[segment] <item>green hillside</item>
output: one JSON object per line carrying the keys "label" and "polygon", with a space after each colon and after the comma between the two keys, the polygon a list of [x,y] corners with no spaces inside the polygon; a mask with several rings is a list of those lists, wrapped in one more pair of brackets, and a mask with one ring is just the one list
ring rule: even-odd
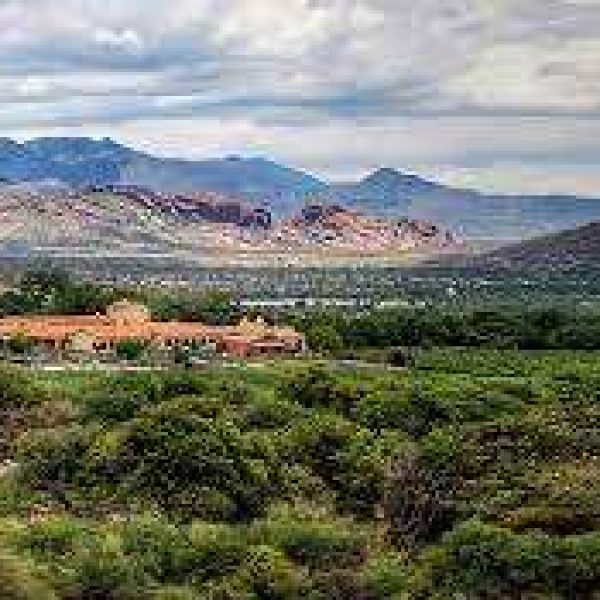
{"label": "green hillside", "polygon": [[510,598],[596,598],[600,592],[600,554],[599,381],[600,353],[470,350],[468,354],[449,349],[423,352],[413,371],[347,370],[325,363],[298,361],[271,366],[133,375],[1,372],[0,515],[0,597],[10,599],[158,598],[163,599],[293,599]]}

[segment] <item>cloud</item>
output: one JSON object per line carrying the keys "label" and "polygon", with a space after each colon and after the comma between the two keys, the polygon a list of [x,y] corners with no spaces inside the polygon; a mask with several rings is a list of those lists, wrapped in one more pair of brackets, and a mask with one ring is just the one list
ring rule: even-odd
{"label": "cloud", "polygon": [[[399,167],[415,165],[438,173],[471,168],[473,173],[499,173],[498,163],[530,165],[525,171],[544,189],[548,184],[542,177],[546,163],[548,173],[569,156],[572,169],[574,156],[598,156],[598,148],[585,140],[600,127],[600,2],[593,0],[295,0],[61,0],[0,0],[0,130],[22,138],[27,132],[74,131],[120,135],[138,146],[151,136],[158,151],[164,144],[174,153],[187,153],[190,141],[178,143],[174,131],[182,127],[198,135],[192,146],[199,147],[207,136],[215,142],[206,149],[263,146],[301,164],[336,173],[363,170],[384,162]],[[552,155],[541,160],[549,139]],[[578,186],[576,168],[571,183]]]}

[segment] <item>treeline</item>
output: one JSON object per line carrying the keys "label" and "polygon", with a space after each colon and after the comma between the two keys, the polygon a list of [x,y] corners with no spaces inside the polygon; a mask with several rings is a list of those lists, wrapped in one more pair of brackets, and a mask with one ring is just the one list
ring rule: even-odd
{"label": "treeline", "polygon": [[110,303],[124,295],[124,291],[85,282],[77,282],[71,279],[67,273],[59,269],[55,269],[49,266],[29,268],[18,278],[14,285],[0,294],[0,315],[47,314],[94,314],[98,312],[103,312]]}
{"label": "treeline", "polygon": [[71,315],[104,313],[109,305],[117,300],[125,298],[144,303],[150,308],[153,318],[160,321],[173,320],[198,321],[216,325],[236,322],[241,316],[241,311],[230,294],[217,290],[209,290],[200,292],[167,290],[144,288],[109,287],[89,282],[76,281],[67,272],[49,265],[29,267],[15,282],[14,286],[0,294],[0,316],[34,314],[58,314]]}
{"label": "treeline", "polygon": [[354,349],[412,346],[418,347],[441,346],[507,348],[526,349],[600,349],[600,313],[575,313],[566,308],[521,309],[520,310],[503,308],[484,310],[460,311],[428,309],[371,310],[367,312],[351,314],[336,312],[306,313],[292,317],[291,321],[306,334],[311,348],[326,353],[338,354]]}
{"label": "treeline", "polygon": [[[424,309],[403,308],[382,310],[322,311],[308,310],[291,314],[279,311],[261,311],[268,321],[291,324],[306,334],[310,348],[319,353],[337,355],[367,348],[424,347],[477,347],[527,349],[600,349],[600,312],[573,310],[569,307],[522,308],[499,306],[487,309],[428,308]],[[145,303],[150,309],[155,320],[201,321],[208,324],[221,325],[236,323],[246,312],[230,293],[214,289],[197,291],[144,288],[117,288],[76,281],[62,270],[45,266],[28,269],[13,288],[0,294],[0,316],[12,314],[88,314],[103,313],[111,302],[125,297]]]}

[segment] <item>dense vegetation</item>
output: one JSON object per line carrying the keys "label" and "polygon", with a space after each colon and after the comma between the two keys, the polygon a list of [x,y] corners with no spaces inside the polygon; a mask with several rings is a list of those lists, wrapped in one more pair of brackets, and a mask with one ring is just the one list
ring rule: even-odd
{"label": "dense vegetation", "polygon": [[108,305],[115,301],[126,297],[146,303],[150,307],[154,320],[171,320],[200,321],[213,324],[221,324],[233,322],[241,316],[240,310],[230,294],[217,290],[210,290],[202,292],[185,291],[181,292],[142,288],[138,289],[105,286],[75,280],[68,273],[49,264],[42,264],[27,269],[17,279],[14,286],[0,294],[0,316],[34,314],[89,314],[104,313]]}
{"label": "dense vegetation", "polygon": [[[293,324],[307,335],[310,347],[321,354],[338,355],[367,348],[391,348],[401,346],[432,346],[537,349],[600,349],[600,312],[592,308],[575,310],[569,305],[533,306],[534,307],[496,305],[487,308],[438,306],[434,308],[401,308],[350,310],[262,310],[269,321]],[[108,287],[74,281],[63,271],[46,266],[25,271],[15,287],[0,294],[0,315],[42,313],[77,314],[92,314],[104,311],[109,304],[117,299],[127,296],[148,304],[156,320],[202,321],[211,324],[227,324],[236,322],[243,314],[247,314],[231,294],[218,290],[192,291],[188,290],[168,291],[149,288],[129,289]]]}
{"label": "dense vegetation", "polygon": [[314,313],[304,313],[290,319],[298,328],[306,333],[310,347],[318,351],[335,354],[368,348],[387,348],[399,346],[429,347],[433,346],[538,349],[600,349],[600,313],[593,311],[574,312],[568,307],[532,308],[520,308],[492,308],[484,310],[395,309],[356,312],[327,311]]}
{"label": "dense vegetation", "polygon": [[248,267],[207,267],[195,260],[184,260],[171,257],[156,257],[150,262],[142,257],[76,256],[71,258],[54,256],[50,259],[16,260],[5,258],[0,266],[1,279],[15,281],[22,270],[43,268],[66,269],[77,280],[98,281],[119,287],[143,284],[161,287],[216,288],[225,290],[250,305],[256,302],[276,307],[290,303],[301,309],[308,310],[338,301],[351,308],[373,306],[381,302],[401,305],[471,309],[506,307],[537,307],[560,306],[576,308],[598,307],[600,298],[600,277],[596,267],[561,265],[545,269],[528,268],[514,269],[425,266],[383,266],[353,265],[346,267],[305,268],[286,265],[270,268]]}
{"label": "dense vegetation", "polygon": [[587,352],[532,352],[492,349],[461,351],[441,348],[422,352],[411,371],[344,370],[327,363],[291,362],[272,367],[110,375],[95,373],[36,373],[0,370],[0,597],[10,599],[297,599],[542,598],[598,598],[600,593],[600,437],[600,355]]}

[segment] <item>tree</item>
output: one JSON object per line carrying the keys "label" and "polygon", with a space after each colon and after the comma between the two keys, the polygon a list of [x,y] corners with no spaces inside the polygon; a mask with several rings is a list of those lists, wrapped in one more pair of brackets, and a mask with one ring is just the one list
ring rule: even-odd
{"label": "tree", "polygon": [[7,345],[11,353],[22,356],[26,355],[32,351],[34,344],[33,340],[29,337],[23,332],[18,332],[13,335],[9,338]]}
{"label": "tree", "polygon": [[115,349],[116,356],[120,359],[130,361],[135,361],[141,358],[146,348],[145,343],[139,340],[132,340],[124,340],[117,343]]}
{"label": "tree", "polygon": [[20,288],[32,292],[38,292],[44,294],[67,289],[71,283],[69,276],[66,272],[50,265],[33,266],[26,270],[20,282]]}
{"label": "tree", "polygon": [[222,291],[215,290],[207,292],[201,299],[197,307],[197,315],[202,322],[213,325],[224,325],[229,323],[234,317],[236,313],[236,308],[230,293]]}
{"label": "tree", "polygon": [[182,365],[188,368],[191,364],[191,353],[189,349],[182,347],[178,345],[174,348],[173,353],[173,362],[178,365]]}
{"label": "tree", "polygon": [[321,354],[335,354],[343,349],[344,344],[342,337],[332,325],[316,325],[308,329],[306,333],[307,343],[310,349]]}
{"label": "tree", "polygon": [[186,293],[168,294],[150,294],[147,301],[152,310],[152,314],[159,320],[164,321],[172,320],[193,321],[198,321],[213,325],[224,325],[233,322],[237,316],[238,309],[231,295],[227,292],[216,290],[212,290],[201,294]]}

